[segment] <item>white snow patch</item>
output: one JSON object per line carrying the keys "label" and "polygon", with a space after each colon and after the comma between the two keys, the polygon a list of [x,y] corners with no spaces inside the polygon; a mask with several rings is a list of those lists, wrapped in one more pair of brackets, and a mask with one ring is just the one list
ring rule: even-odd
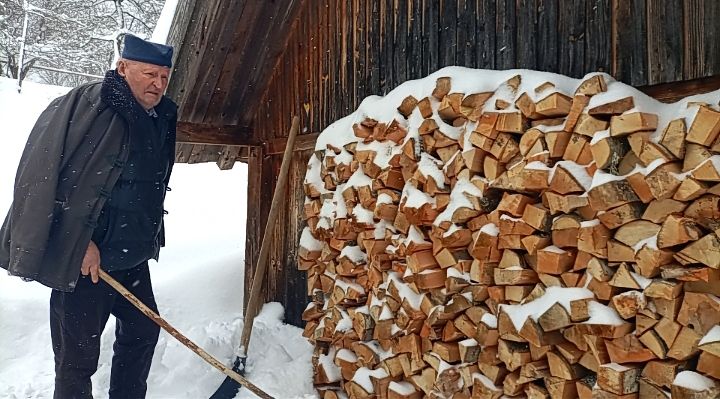
{"label": "white snow patch", "polygon": [[717,342],[720,341],[720,325],[715,325],[704,337],[699,341],[698,345],[703,345],[709,343]]}
{"label": "white snow patch", "polygon": [[358,246],[347,246],[342,249],[338,257],[346,257],[354,263],[356,264],[365,263],[367,260],[367,254]]}
{"label": "white snow patch", "polygon": [[588,298],[593,298],[594,294],[590,290],[583,288],[568,288],[551,286],[547,288],[545,293],[538,298],[528,303],[517,305],[509,305],[501,304],[500,309],[508,315],[518,331],[520,330],[528,317],[532,317],[535,321],[553,305],[559,302],[569,313],[570,309],[570,302],[573,300]]}
{"label": "white snow patch", "polygon": [[404,187],[401,199],[401,205],[405,199],[404,206],[405,207],[418,209],[426,204],[430,204],[434,207],[436,204],[436,200],[428,194],[424,192],[419,190],[409,182],[404,185]]}
{"label": "white snow patch", "polygon": [[399,382],[393,381],[389,383],[388,389],[400,395],[408,396],[416,392],[414,385],[409,382],[403,381]]}
{"label": "white snow patch", "polygon": [[598,302],[594,301],[590,301],[588,304],[588,309],[590,317],[587,321],[583,322],[584,324],[601,325],[621,325],[625,323],[623,319],[619,315],[616,310]]}
{"label": "white snow patch", "polygon": [[442,166],[442,162],[428,154],[423,152],[421,156],[420,160],[418,164],[418,170],[425,178],[431,177],[435,182],[440,189],[445,189],[445,176],[441,168]]}
{"label": "white snow patch", "polygon": [[318,251],[322,250],[323,245],[322,241],[315,238],[308,227],[305,227],[302,232],[299,245],[309,251]]}
{"label": "white snow patch", "polygon": [[498,236],[499,234],[499,228],[494,223],[491,223],[483,225],[479,231],[482,233],[492,236]]}
{"label": "white snow patch", "polygon": [[690,389],[694,391],[703,391],[712,389],[716,387],[715,381],[705,376],[694,371],[686,370],[677,374],[673,382],[673,385]]}
{"label": "white snow patch", "polygon": [[328,378],[329,382],[337,382],[341,380],[341,372],[339,367],[334,363],[335,350],[334,348],[329,351],[327,355],[321,354],[319,357],[318,361],[322,366]]}
{"label": "white snow patch", "polygon": [[366,392],[370,393],[374,393],[374,387],[372,383],[371,377],[379,378],[379,379],[383,378],[388,377],[388,373],[382,368],[371,370],[366,367],[360,367],[355,373],[352,380],[361,386]]}

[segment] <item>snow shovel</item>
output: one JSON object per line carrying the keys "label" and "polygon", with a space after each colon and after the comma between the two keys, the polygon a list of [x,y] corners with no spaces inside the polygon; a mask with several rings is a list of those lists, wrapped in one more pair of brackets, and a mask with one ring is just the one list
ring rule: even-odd
{"label": "snow shovel", "polygon": [[100,268],[99,273],[99,277],[117,291],[143,313],[181,343],[194,352],[211,365],[221,371],[238,384],[244,386],[261,398],[266,399],[275,399],[239,374],[226,366],[204,350],[172,326],[155,312],[148,307],[116,280]]}
{"label": "snow shovel", "polygon": [[[256,262],[254,275],[247,305],[244,315],[244,323],[241,338],[240,354],[236,358],[233,365],[233,370],[238,373],[244,375],[249,343],[254,320],[260,309],[261,303],[261,297],[260,293],[267,269],[267,258],[270,246],[272,230],[275,225],[280,208],[283,202],[287,181],[287,176],[292,158],[295,139],[299,130],[299,117],[295,116],[292,121],[291,129],[288,136],[279,174],[273,195],[271,206],[266,224],[259,254]],[[237,381],[228,377],[211,397],[210,399],[231,399],[235,397],[240,387]]]}

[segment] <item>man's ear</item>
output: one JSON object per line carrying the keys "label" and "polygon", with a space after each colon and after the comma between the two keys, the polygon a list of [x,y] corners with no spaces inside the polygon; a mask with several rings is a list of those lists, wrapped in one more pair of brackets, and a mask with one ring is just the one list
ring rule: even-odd
{"label": "man's ear", "polygon": [[117,71],[120,76],[125,77],[127,68],[127,64],[124,60],[120,59],[121,60],[118,60],[116,65]]}

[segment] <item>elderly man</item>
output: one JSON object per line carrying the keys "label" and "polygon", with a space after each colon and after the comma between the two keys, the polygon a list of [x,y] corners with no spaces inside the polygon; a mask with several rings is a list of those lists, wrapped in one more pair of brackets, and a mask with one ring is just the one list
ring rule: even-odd
{"label": "elderly man", "polygon": [[157,312],[148,267],[148,259],[158,259],[159,250],[164,244],[163,205],[174,158],[176,114],[176,105],[162,94],[167,87],[173,48],[125,35],[123,52],[115,70],[108,71],[103,81],[80,86],[52,102],[39,118],[30,135],[17,172],[13,203],[0,232],[0,265],[11,274],[39,282],[53,289],[50,300],[50,323],[56,370],[55,398],[92,398],[91,377],[97,369],[101,334],[111,313],[117,319],[109,398],[143,398],[146,392],[146,382],[160,329],[103,281],[98,283],[98,268],[105,270],[151,308]]}

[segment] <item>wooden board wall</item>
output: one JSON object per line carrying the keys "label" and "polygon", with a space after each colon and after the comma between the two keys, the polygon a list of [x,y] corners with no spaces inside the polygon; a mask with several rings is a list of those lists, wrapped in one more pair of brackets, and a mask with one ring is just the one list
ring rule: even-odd
{"label": "wooden board wall", "polygon": [[[713,0],[319,0],[304,2],[286,48],[272,75],[253,122],[254,134],[260,141],[287,136],[292,115],[300,115],[302,133],[315,133],[352,112],[367,95],[384,95],[404,81],[423,77],[442,67],[452,65],[493,69],[524,68],[555,72],[576,77],[595,71],[604,71],[627,83],[638,86],[710,76],[720,74],[720,23],[720,2]],[[299,215],[302,209],[302,182],[309,152],[296,153],[289,192],[295,200],[289,203],[274,234],[275,242],[270,258],[273,262],[267,284],[267,300],[282,301],[286,306],[288,322],[300,325],[299,315],[306,302],[303,276],[295,270],[295,252],[302,225]],[[258,197],[249,203],[247,259],[248,271],[257,252],[272,191],[272,182],[281,162],[278,155],[249,165],[251,195]]]}
{"label": "wooden board wall", "polygon": [[713,22],[720,18],[720,2],[713,0],[318,0],[305,2],[298,14],[298,24],[292,32],[286,49],[274,72],[254,120],[256,135],[263,139],[285,136],[290,123],[290,114],[300,114],[307,133],[320,131],[336,120],[352,112],[367,95],[384,95],[404,81],[423,77],[442,67],[452,65],[493,69],[524,68],[555,72],[578,78],[589,72],[604,71],[627,83],[638,86],[698,78],[720,74],[720,24]]}
{"label": "wooden board wall", "polygon": [[[268,260],[268,275],[264,282],[264,302],[276,301],[284,304],[286,321],[294,325],[301,326],[301,314],[307,305],[306,288],[306,274],[296,269],[297,255],[297,246],[303,226],[302,216],[304,200],[303,183],[308,160],[312,154],[311,150],[294,152],[288,176],[289,183],[282,203],[287,205],[282,207],[278,216],[278,222],[273,230]],[[245,268],[245,304],[247,304],[248,296],[252,281],[273,193],[275,181],[279,172],[282,160],[280,156],[263,156],[261,147],[251,149],[248,161],[248,203]]]}

